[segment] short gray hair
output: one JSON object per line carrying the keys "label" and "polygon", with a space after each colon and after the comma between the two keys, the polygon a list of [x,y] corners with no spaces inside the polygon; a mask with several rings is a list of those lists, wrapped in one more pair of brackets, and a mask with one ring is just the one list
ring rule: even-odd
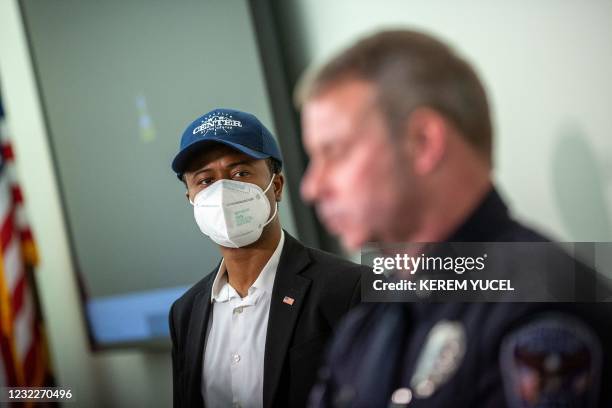
{"label": "short gray hair", "polygon": [[486,93],[482,84],[472,67],[445,44],[431,36],[411,30],[391,30],[380,32],[362,39],[336,56],[319,68],[306,74],[296,88],[296,104],[300,107],[308,100],[324,92],[338,83],[348,79],[360,79],[373,82],[378,90],[377,99],[378,105],[387,118],[390,129],[393,133],[399,129],[410,114],[418,107],[429,107],[443,115],[459,130],[467,141],[491,163],[492,153],[492,125]]}

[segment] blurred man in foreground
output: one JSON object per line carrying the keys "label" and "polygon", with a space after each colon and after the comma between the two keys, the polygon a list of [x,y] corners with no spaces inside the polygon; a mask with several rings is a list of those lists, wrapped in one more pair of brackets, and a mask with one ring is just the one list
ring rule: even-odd
{"label": "blurred man in foreground", "polygon": [[[346,247],[355,250],[367,243],[440,242],[539,242],[547,239],[513,220],[491,180],[493,134],[485,90],[471,66],[440,41],[426,35],[409,31],[387,31],[363,39],[305,78],[297,92],[298,102],[302,107],[303,141],[311,161],[302,183],[302,197],[316,205],[318,213],[330,231],[338,235]],[[446,407],[612,406],[610,387],[601,386],[611,383],[612,326],[599,305],[506,303],[388,303],[364,305],[350,314],[335,338],[319,383],[312,396],[312,406],[357,407],[415,406]]]}
{"label": "blurred man in foreground", "polygon": [[303,407],[314,382],[324,347],[339,320],[360,299],[359,280],[362,267],[332,255],[306,247],[282,229],[277,212],[283,189],[282,158],[275,139],[254,115],[235,110],[216,109],[197,119],[188,126],[181,139],[180,149],[171,166],[186,187],[186,197],[193,206],[195,220],[201,231],[218,245],[222,258],[221,262],[173,304],[170,314],[175,407]]}

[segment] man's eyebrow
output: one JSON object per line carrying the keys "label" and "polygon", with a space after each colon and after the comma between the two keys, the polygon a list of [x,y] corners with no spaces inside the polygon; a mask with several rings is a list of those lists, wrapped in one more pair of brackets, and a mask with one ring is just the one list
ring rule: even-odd
{"label": "man's eyebrow", "polygon": [[193,172],[194,173],[189,174],[185,174],[187,175],[189,179],[193,180],[195,178],[200,174],[205,172],[208,171],[213,170],[205,167]]}
{"label": "man's eyebrow", "polygon": [[226,166],[224,167],[229,168],[235,167],[241,165],[250,165],[252,164],[254,160],[252,159],[245,159],[230,163]]}
{"label": "man's eyebrow", "polygon": [[[242,159],[244,160],[240,160],[233,162],[232,162],[225,166],[225,168],[232,168],[241,165],[250,165],[252,164],[254,160],[252,159]],[[195,178],[196,176],[200,174],[209,171],[210,171],[214,170],[207,166],[205,166],[190,174],[189,177],[191,179]]]}

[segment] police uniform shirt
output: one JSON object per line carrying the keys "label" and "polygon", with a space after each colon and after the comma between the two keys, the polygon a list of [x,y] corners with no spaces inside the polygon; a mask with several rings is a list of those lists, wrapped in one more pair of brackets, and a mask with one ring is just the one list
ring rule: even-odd
{"label": "police uniform shirt", "polygon": [[[311,407],[533,407],[539,406],[612,407],[612,358],[612,315],[608,304],[512,303],[380,303],[363,305],[351,312],[338,331],[328,353],[325,367],[311,395]],[[544,237],[524,227],[510,218],[506,207],[496,191],[492,190],[477,209],[448,241],[453,242],[524,242],[545,241]]]}

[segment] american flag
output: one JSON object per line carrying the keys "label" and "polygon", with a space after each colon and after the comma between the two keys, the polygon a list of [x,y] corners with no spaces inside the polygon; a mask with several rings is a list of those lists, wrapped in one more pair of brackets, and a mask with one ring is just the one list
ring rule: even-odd
{"label": "american flag", "polygon": [[33,271],[38,261],[37,253],[31,231],[26,221],[23,204],[23,195],[14,175],[13,163],[14,157],[1,106],[0,107],[0,358],[0,386],[51,386],[52,380],[45,338],[37,294],[33,279]]}

